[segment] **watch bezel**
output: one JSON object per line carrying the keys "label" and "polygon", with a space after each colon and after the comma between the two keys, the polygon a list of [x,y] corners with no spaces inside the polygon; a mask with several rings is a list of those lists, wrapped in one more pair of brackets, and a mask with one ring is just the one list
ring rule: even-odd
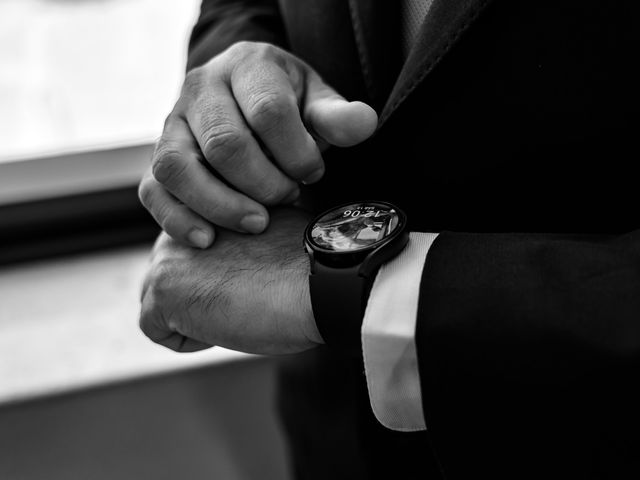
{"label": "watch bezel", "polygon": [[[304,237],[305,246],[309,254],[326,265],[334,267],[347,267],[356,265],[363,262],[369,255],[378,250],[406,235],[407,219],[406,214],[399,208],[395,205],[387,201],[371,200],[357,200],[341,204],[326,210],[313,218],[305,228]],[[394,210],[398,216],[398,224],[392,233],[383,239],[373,244],[356,250],[346,251],[339,251],[331,250],[317,246],[311,239],[311,230],[320,218],[334,211],[355,204],[366,204],[381,205]]]}

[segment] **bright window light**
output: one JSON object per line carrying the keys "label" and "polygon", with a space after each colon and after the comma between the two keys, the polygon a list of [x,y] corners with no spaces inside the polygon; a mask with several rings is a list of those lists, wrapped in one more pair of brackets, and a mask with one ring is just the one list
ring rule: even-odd
{"label": "bright window light", "polygon": [[160,134],[164,118],[174,105],[184,73],[188,35],[196,19],[200,0],[105,0],[97,1],[47,0],[0,0],[0,163],[73,151],[84,151],[116,146],[150,143]]}

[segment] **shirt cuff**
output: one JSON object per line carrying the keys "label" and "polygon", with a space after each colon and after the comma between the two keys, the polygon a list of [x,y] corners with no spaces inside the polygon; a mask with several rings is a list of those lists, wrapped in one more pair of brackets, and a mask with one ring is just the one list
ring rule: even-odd
{"label": "shirt cuff", "polygon": [[381,267],[374,282],[367,305],[361,331],[365,370],[371,406],[378,421],[387,428],[399,431],[414,431],[426,429],[423,411],[415,341],[415,332],[421,277],[427,254],[433,242],[438,234],[412,232],[406,248],[396,257]]}

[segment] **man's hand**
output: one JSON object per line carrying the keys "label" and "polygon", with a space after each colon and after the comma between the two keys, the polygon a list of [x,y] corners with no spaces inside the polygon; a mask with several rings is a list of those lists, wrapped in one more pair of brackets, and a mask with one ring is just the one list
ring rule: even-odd
{"label": "man's hand", "polygon": [[325,169],[320,151],[325,145],[350,146],[362,142],[374,132],[377,125],[377,115],[372,108],[361,102],[348,102],[325,83],[315,71],[298,58],[272,45],[252,42],[240,42],[187,74],[180,98],[165,123],[164,130],[155,150],[151,167],[140,184],[139,193],[142,202],[166,232],[175,239],[203,249],[212,243],[214,234],[213,224],[240,232],[259,233],[269,224],[266,206],[293,203],[299,195],[298,182],[313,183],[321,178]]}
{"label": "man's hand", "polygon": [[249,236],[221,230],[215,245],[211,249],[201,250],[179,244],[163,234],[159,237],[152,255],[152,262],[143,288],[140,324],[142,330],[151,340],[177,351],[193,351],[216,345],[243,352],[270,354],[293,353],[309,349],[322,342],[313,318],[308,285],[309,261],[300,241],[308,218],[298,210],[290,208],[274,211],[270,228],[258,236]]}

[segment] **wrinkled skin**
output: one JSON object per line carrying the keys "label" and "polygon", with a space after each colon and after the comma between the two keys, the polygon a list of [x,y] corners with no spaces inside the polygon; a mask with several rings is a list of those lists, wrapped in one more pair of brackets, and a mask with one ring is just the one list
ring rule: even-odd
{"label": "wrinkled skin", "polygon": [[271,226],[261,235],[247,235],[221,229],[214,246],[203,250],[182,245],[163,233],[158,239],[152,253],[151,264],[143,287],[140,326],[144,333],[153,341],[177,351],[194,351],[216,345],[243,352],[266,354],[280,354],[300,352],[311,348],[322,342],[313,318],[308,287],[309,260],[302,246],[302,235],[309,218],[303,211],[291,208],[281,208],[272,212]]}
{"label": "wrinkled skin", "polygon": [[314,183],[324,175],[325,166],[321,153],[328,145],[344,147],[358,144],[371,136],[377,127],[377,114],[371,107],[359,101],[349,102],[324,81],[311,67],[295,56],[273,45],[255,42],[239,42],[187,74],[180,96],[172,112],[168,115],[149,168],[140,184],[139,193],[141,201],[165,232],[180,242],[204,249],[214,242],[217,227],[253,234],[262,232],[270,222],[267,207],[293,204],[300,193],[299,182]]}

